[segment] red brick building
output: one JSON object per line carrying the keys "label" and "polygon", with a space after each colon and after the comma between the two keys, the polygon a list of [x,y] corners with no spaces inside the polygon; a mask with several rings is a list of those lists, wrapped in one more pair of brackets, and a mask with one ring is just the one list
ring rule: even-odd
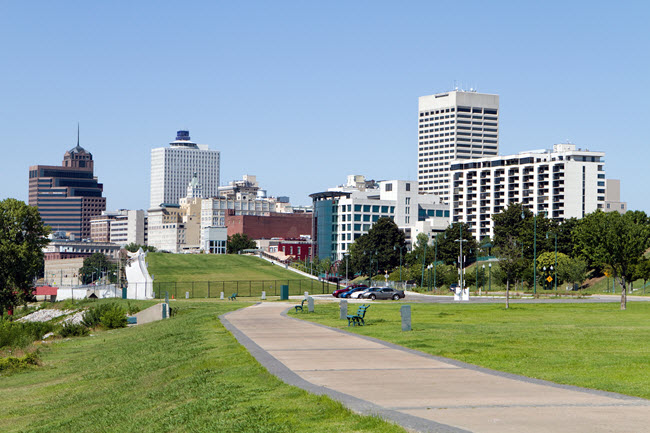
{"label": "red brick building", "polygon": [[229,210],[225,217],[225,224],[228,236],[231,236],[237,233],[246,235],[252,239],[267,239],[274,238],[299,239],[301,235],[311,236],[312,230],[312,215],[308,214],[272,213],[267,216],[241,215],[234,215],[235,210]]}
{"label": "red brick building", "polygon": [[296,240],[284,239],[279,241],[278,248],[278,252],[283,252],[285,255],[294,257],[302,261],[309,257],[311,253],[311,242],[306,240]]}

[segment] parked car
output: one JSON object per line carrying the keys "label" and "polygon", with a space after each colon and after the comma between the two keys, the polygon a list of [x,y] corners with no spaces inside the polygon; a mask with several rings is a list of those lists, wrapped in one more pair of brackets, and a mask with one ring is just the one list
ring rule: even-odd
{"label": "parked car", "polygon": [[333,296],[338,298],[341,294],[350,290],[357,287],[362,287],[366,288],[367,286],[359,284],[355,284],[353,285],[349,285],[344,288],[339,289],[335,290],[332,294]]}
{"label": "parked car", "polygon": [[377,290],[372,291],[368,291],[362,294],[361,298],[374,300],[377,299],[390,299],[397,300],[405,297],[404,291],[386,287],[383,288],[376,288]]}
{"label": "parked car", "polygon": [[361,298],[361,296],[365,293],[372,291],[376,291],[380,289],[380,287],[371,287],[361,291],[351,293],[349,296],[349,298]]}
{"label": "parked car", "polygon": [[367,286],[360,286],[353,288],[339,295],[340,298],[350,298],[352,294],[356,293],[354,292],[359,292],[363,291],[367,289]]}

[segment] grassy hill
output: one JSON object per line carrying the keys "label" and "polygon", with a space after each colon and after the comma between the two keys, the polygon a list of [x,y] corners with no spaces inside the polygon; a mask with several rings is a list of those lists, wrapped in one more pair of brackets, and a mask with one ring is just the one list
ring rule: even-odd
{"label": "grassy hill", "polygon": [[63,432],[87,433],[96,432],[132,432],[143,433],[166,432],[264,432],[271,433],[312,432],[405,433],[403,429],[373,417],[356,415],[328,397],[313,395],[283,383],[256,362],[253,358],[219,322],[217,315],[248,305],[243,303],[211,301],[182,301],[173,302],[179,313],[171,319],[130,328],[93,332],[94,336],[60,340],[40,347],[43,366],[0,378],[0,431],[9,433],[28,432],[32,433]]}
{"label": "grassy hill", "polygon": [[311,293],[327,293],[331,291],[329,285],[308,278],[279,266],[253,256],[239,255],[179,254],[149,253],[147,259],[149,272],[154,278],[154,290],[157,294],[167,292],[176,298],[184,297],[186,292],[193,298],[202,297],[218,297],[222,291],[228,296],[232,293],[237,293],[241,296],[260,296],[262,291],[266,291],[268,296],[279,295],[280,285],[289,285],[290,294],[297,295],[307,291]]}

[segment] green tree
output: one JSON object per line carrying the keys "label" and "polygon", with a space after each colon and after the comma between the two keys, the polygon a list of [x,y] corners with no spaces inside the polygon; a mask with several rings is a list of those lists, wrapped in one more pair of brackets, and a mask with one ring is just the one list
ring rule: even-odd
{"label": "green tree", "polygon": [[132,242],[132,243],[127,244],[124,248],[128,251],[133,253],[138,251],[141,247],[142,248],[144,252],[156,252],[156,248],[152,246],[143,245],[137,244]]}
{"label": "green tree", "polygon": [[506,308],[509,308],[509,290],[511,281],[515,281],[517,277],[521,275],[523,270],[526,265],[525,260],[521,257],[521,253],[512,236],[502,240],[499,246],[494,248],[494,253],[499,259],[499,266],[501,275],[505,278],[506,288]]}
{"label": "green tree", "polygon": [[587,270],[588,270],[586,261],[579,257],[569,260],[567,269],[563,276],[564,281],[570,282],[572,288],[577,284],[581,285],[587,277]]}
{"label": "green tree", "polygon": [[643,282],[644,295],[646,292],[645,288],[649,279],[650,281],[650,259],[644,257],[643,259],[639,261],[639,262],[635,268],[635,279],[641,279]]}
{"label": "green tree", "polygon": [[238,254],[241,250],[248,249],[253,249],[257,248],[255,241],[251,239],[245,234],[236,233],[232,236],[228,236],[227,241],[227,254]]}
{"label": "green tree", "polygon": [[350,246],[349,251],[350,255],[349,262],[350,266],[354,273],[367,274],[370,270],[371,261],[372,263],[372,273],[376,274],[378,268],[382,273],[387,270],[389,271],[399,267],[400,257],[400,253],[399,248],[406,245],[404,234],[390,218],[380,218],[373,225],[367,233],[361,236]]}
{"label": "green tree", "polygon": [[[518,243],[520,251],[523,243],[523,256],[531,261],[534,257],[535,245],[537,253],[554,250],[554,237],[550,236],[546,239],[546,233],[551,232],[556,233],[560,233],[557,222],[546,217],[545,213],[540,212],[535,219],[534,214],[520,203],[512,203],[502,212],[492,216],[494,223],[494,246],[498,247],[510,242],[510,238]],[[558,234],[558,248],[562,237]],[[570,223],[566,228],[570,230]]]}
{"label": "green tree", "polygon": [[44,226],[37,208],[26,205],[24,202],[10,198],[0,201],[0,316],[6,310],[32,299],[32,292],[33,280],[42,274],[44,257],[42,249],[48,242],[49,227]]}
{"label": "green tree", "polygon": [[83,284],[89,284],[99,279],[103,276],[108,276],[109,281],[112,283],[117,283],[117,264],[112,262],[102,253],[95,253],[84,259],[83,266],[78,270]]}
{"label": "green tree", "polygon": [[[475,251],[478,245],[475,239],[469,230],[469,226],[465,223],[453,223],[442,233],[438,234],[435,239],[437,243],[437,261],[443,261],[449,265],[457,264],[460,253],[460,242],[456,241],[460,238],[462,231],[463,247],[463,255],[469,259],[472,255],[469,251]],[[434,246],[431,242],[431,256],[433,259],[433,250]],[[427,252],[427,259],[429,258],[428,247]],[[431,258],[429,262],[434,261]]]}
{"label": "green tree", "polygon": [[576,249],[582,257],[598,265],[611,267],[613,278],[620,278],[621,292],[621,309],[626,309],[626,288],[633,281],[635,267],[642,260],[644,252],[650,245],[650,226],[648,218],[644,212],[628,212],[622,215],[617,212],[604,212],[599,210],[582,218],[573,232]]}

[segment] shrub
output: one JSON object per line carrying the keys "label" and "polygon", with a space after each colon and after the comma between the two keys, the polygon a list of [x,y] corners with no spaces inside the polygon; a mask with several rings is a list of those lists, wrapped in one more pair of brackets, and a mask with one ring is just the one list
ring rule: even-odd
{"label": "shrub", "polygon": [[110,309],[112,305],[117,305],[113,303],[105,303],[107,304],[102,304],[89,308],[84,314],[82,321],[83,325],[89,328],[93,328],[97,326],[101,323],[101,318],[104,313]]}
{"label": "shrub", "polygon": [[141,311],[140,307],[139,307],[136,305],[131,306],[130,302],[127,302],[127,311],[129,315],[132,315],[137,313]]}
{"label": "shrub", "polygon": [[0,372],[7,371],[23,369],[33,365],[39,365],[39,359],[36,353],[29,353],[21,357],[14,357],[0,358]]}
{"label": "shrub", "polygon": [[101,324],[107,328],[112,329],[126,327],[127,321],[125,310],[117,304],[106,304],[111,306],[101,316]]}
{"label": "shrub", "polygon": [[64,338],[68,337],[79,336],[87,336],[89,333],[89,329],[82,324],[65,324],[59,332],[59,335]]}
{"label": "shrub", "polygon": [[0,320],[0,348],[8,347],[15,348],[20,348],[25,347],[37,340],[40,340],[45,334],[54,330],[54,324],[47,322],[14,322],[4,319]]}

